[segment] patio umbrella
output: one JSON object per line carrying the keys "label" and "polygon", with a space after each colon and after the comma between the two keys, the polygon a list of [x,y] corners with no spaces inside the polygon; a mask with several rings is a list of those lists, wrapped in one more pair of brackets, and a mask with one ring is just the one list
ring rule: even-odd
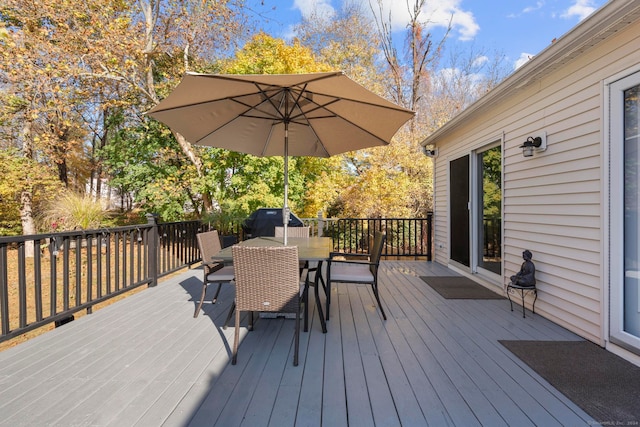
{"label": "patio umbrella", "polygon": [[349,151],[387,144],[400,127],[415,114],[411,111],[398,106],[371,92],[340,72],[325,73],[265,75],[234,75],[187,73],[177,87],[162,101],[148,112],[151,117],[166,124],[193,144],[217,147],[259,156],[284,156],[284,203],[283,210],[284,242],[287,243],[287,228],[289,216],[288,197],[288,156],[308,156],[327,157]]}

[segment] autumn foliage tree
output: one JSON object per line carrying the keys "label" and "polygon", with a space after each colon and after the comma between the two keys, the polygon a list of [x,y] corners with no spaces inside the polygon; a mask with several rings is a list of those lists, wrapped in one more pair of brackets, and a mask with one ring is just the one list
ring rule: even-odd
{"label": "autumn foliage tree", "polygon": [[[345,154],[341,157],[346,164],[344,171],[347,175],[336,181],[334,197],[327,211],[345,216],[359,217],[422,216],[431,208],[431,160],[424,155],[419,144],[420,136],[414,129],[416,118],[398,133],[389,146],[373,148]],[[397,54],[384,33],[361,5],[353,2],[330,17],[315,11],[295,29],[301,40],[310,45],[322,60],[341,68],[355,80],[374,92],[403,106],[413,108],[412,102],[407,100],[405,94],[410,93],[411,81],[404,70],[397,70],[399,74],[394,74],[390,63],[400,64],[400,59],[392,57]],[[421,82],[425,72],[420,70],[414,81]],[[387,58],[382,63],[380,57]]]}
{"label": "autumn foliage tree", "polygon": [[[431,208],[431,160],[423,155],[419,141],[503,77],[498,67],[481,67],[480,55],[452,57],[450,70],[439,67],[444,39],[433,40],[422,14],[426,0],[405,0],[410,18],[402,45],[395,42],[382,0],[348,1],[336,14],[311,13],[295,30],[296,37],[289,42],[263,33],[253,34],[243,0],[204,1],[200,0],[4,0],[0,5],[0,149],[7,162],[2,172],[11,175],[4,180],[17,184],[1,186],[2,202],[13,210],[2,218],[19,218],[23,234],[38,232],[34,219],[47,197],[63,188],[100,195],[103,183],[120,195],[123,207],[137,206],[160,213],[165,220],[177,220],[222,208],[240,216],[258,207],[282,203],[282,157],[256,158],[239,153],[194,146],[186,139],[143,114],[173,90],[185,71],[240,73],[293,73],[341,70],[360,84],[392,101],[416,111],[416,119],[398,133],[390,145],[327,158],[294,158],[291,163],[290,191],[292,210],[302,216],[315,216],[318,211],[345,216],[421,216]],[[470,76],[485,71],[485,81]]]}
{"label": "autumn foliage tree", "polygon": [[[260,207],[278,207],[282,205],[284,196],[284,159],[280,156],[259,158],[251,155],[219,149],[204,149],[205,165],[216,189],[215,193],[219,211],[224,211],[226,215],[241,217]],[[286,74],[331,71],[331,66],[318,60],[312,51],[296,40],[289,43],[260,32],[254,36],[231,57],[221,64],[220,72],[232,74]],[[334,195],[330,192],[320,193],[315,191],[318,180],[332,181],[335,175],[341,173],[339,159],[324,159],[309,157],[292,157],[289,161],[289,202],[293,212],[302,216],[313,216],[329,204]]]}
{"label": "autumn foliage tree", "polygon": [[[226,51],[242,27],[241,9],[235,1],[203,2],[199,0],[175,2],[163,0],[61,0],[53,2],[38,0],[6,0],[0,7],[0,56],[2,63],[0,75],[3,84],[1,122],[6,137],[2,145],[18,147],[21,155],[56,171],[62,185],[84,191],[88,175],[97,183],[103,177],[101,151],[119,129],[113,127],[115,122],[121,127],[138,126],[144,120],[141,114],[152,106],[175,85],[184,71],[214,60],[217,53]],[[24,234],[34,233],[33,194],[25,190],[20,196],[20,212]],[[181,153],[193,166],[198,177],[203,178],[200,159],[187,141],[179,135],[175,135]],[[112,121],[112,115],[123,116],[124,120]]]}

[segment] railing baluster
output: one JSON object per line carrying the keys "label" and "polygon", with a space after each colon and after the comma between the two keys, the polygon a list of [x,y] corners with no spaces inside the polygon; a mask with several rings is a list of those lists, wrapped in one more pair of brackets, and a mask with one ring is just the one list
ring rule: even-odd
{"label": "railing baluster", "polygon": [[50,300],[49,315],[54,316],[57,312],[57,269],[58,243],[58,237],[51,237],[49,245],[50,267],[50,279],[49,283],[50,295]]}
{"label": "railing baluster", "polygon": [[112,291],[112,286],[111,275],[112,271],[111,260],[111,234],[107,234],[105,237],[106,244],[105,263],[105,268],[106,290],[106,295],[110,295]]}
{"label": "railing baluster", "polygon": [[34,240],[34,264],[33,268],[34,272],[34,292],[35,314],[35,320],[38,321],[42,320],[43,305],[42,298],[42,292],[41,249],[41,243],[40,239]]}
{"label": "railing baluster", "polygon": [[[200,257],[195,235],[206,228],[198,221],[158,224],[157,219],[146,224],[97,230],[69,231],[43,235],[0,237],[0,300],[1,342],[44,325],[71,317],[73,313],[83,310],[90,314],[94,305],[139,286],[156,284],[158,278],[199,261]],[[322,233],[334,238],[334,249],[349,252],[360,252],[368,250],[374,231],[382,230],[387,232],[388,238],[384,255],[398,257],[414,256],[431,258],[432,237],[431,233],[432,219],[430,215],[426,219],[376,218],[309,219],[308,223],[314,227],[313,235]],[[33,244],[35,252],[33,261],[27,258],[25,248],[29,244]],[[240,240],[244,232],[237,221],[232,227]],[[499,252],[499,246],[492,245],[491,249]],[[48,247],[48,251],[41,254],[43,247]]]}
{"label": "railing baluster", "polygon": [[136,270],[136,278],[135,282],[139,282],[142,278],[142,269],[143,247],[142,243],[143,239],[141,230],[136,230],[136,237],[137,245],[136,249],[137,251],[136,259],[137,263]]}
{"label": "railing baluster", "polygon": [[83,240],[81,236],[77,236],[75,240],[76,243],[75,248],[75,270],[76,274],[75,279],[75,306],[78,307],[82,302],[82,257],[81,259],[82,251],[82,244]]}
{"label": "railing baluster", "polygon": [[136,256],[135,249],[136,241],[135,230],[132,230],[129,234],[130,257],[129,258],[129,281],[128,283],[130,287],[135,282],[134,275],[135,271],[134,267],[135,257]]}
{"label": "railing baluster", "polygon": [[130,238],[131,230],[122,233],[122,240],[121,244],[122,248],[121,275],[121,289],[125,289],[127,286],[127,272],[128,268],[127,262],[128,256],[128,241]]}
{"label": "railing baluster", "polygon": [[101,233],[96,235],[96,298],[101,298],[103,294],[102,289],[103,284],[102,277],[103,272],[102,267],[103,260],[102,253],[103,241],[103,237]]}
{"label": "railing baluster", "polygon": [[70,291],[69,287],[70,283],[70,265],[69,261],[70,245],[70,239],[65,237],[63,243],[63,301],[63,311],[69,310],[69,301],[70,297],[69,293]]}
{"label": "railing baluster", "polygon": [[0,266],[4,268],[0,268],[0,315],[1,331],[3,336],[9,334],[11,329],[9,323],[10,321],[8,287],[8,269],[4,267],[8,266],[7,253],[7,244],[0,244]]}
{"label": "railing baluster", "polygon": [[25,327],[27,323],[27,316],[26,309],[27,305],[26,296],[26,287],[25,264],[25,242],[21,242],[18,247],[18,293],[19,315],[19,327]]}
{"label": "railing baluster", "polygon": [[[92,255],[93,247],[93,241],[91,235],[87,235],[86,240],[86,256],[87,260],[86,271],[86,302],[93,302],[93,254]],[[92,304],[87,309],[87,314],[92,314]]]}
{"label": "railing baluster", "polygon": [[117,232],[114,237],[115,239],[115,250],[114,257],[115,261],[114,272],[114,289],[116,292],[120,290],[120,244],[121,236],[123,232]]}

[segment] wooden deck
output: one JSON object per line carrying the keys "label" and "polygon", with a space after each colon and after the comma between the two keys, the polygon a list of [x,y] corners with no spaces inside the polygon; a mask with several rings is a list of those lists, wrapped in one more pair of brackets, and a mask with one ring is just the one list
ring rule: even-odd
{"label": "wooden deck", "polygon": [[226,286],[217,305],[207,304],[197,320],[192,315],[201,287],[201,269],[189,270],[146,290],[18,346],[0,353],[0,426],[10,426],[348,426],[588,426],[594,421],[499,344],[498,339],[578,340],[577,336],[535,314],[524,319],[520,311],[510,312],[508,300],[445,300],[424,283],[418,276],[452,274],[441,265],[420,261],[383,261],[380,276],[382,298],[389,318],[383,322],[368,288],[347,284],[334,287],[328,334],[322,334],[317,316],[306,333],[301,332],[300,366],[292,366],[293,319],[260,319],[250,334],[243,326],[237,366],[229,365],[234,327],[221,328],[232,298],[232,287]]}

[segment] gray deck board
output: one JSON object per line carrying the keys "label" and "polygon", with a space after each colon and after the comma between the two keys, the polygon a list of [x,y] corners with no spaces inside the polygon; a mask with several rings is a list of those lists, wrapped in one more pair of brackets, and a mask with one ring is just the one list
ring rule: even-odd
{"label": "gray deck board", "polygon": [[233,298],[233,286],[224,286],[217,304],[205,303],[198,319],[192,315],[201,290],[201,269],[188,270],[163,281],[159,284],[31,340],[0,353],[0,426],[252,426],[540,426],[576,426],[593,424],[591,418],[497,342],[502,339],[580,340],[576,335],[529,311],[525,320],[517,306],[511,313],[508,300],[445,300],[421,280],[419,276],[456,274],[441,265],[420,261],[384,261],[380,273],[381,297],[389,320],[383,321],[368,286],[340,284],[332,287],[331,315],[327,334],[322,334],[316,307],[310,294],[310,332],[301,332],[299,366],[293,367],[293,319],[257,319],[254,331],[247,331],[247,315],[242,316],[238,364],[230,365],[234,329],[233,318],[227,330],[222,327]]}

